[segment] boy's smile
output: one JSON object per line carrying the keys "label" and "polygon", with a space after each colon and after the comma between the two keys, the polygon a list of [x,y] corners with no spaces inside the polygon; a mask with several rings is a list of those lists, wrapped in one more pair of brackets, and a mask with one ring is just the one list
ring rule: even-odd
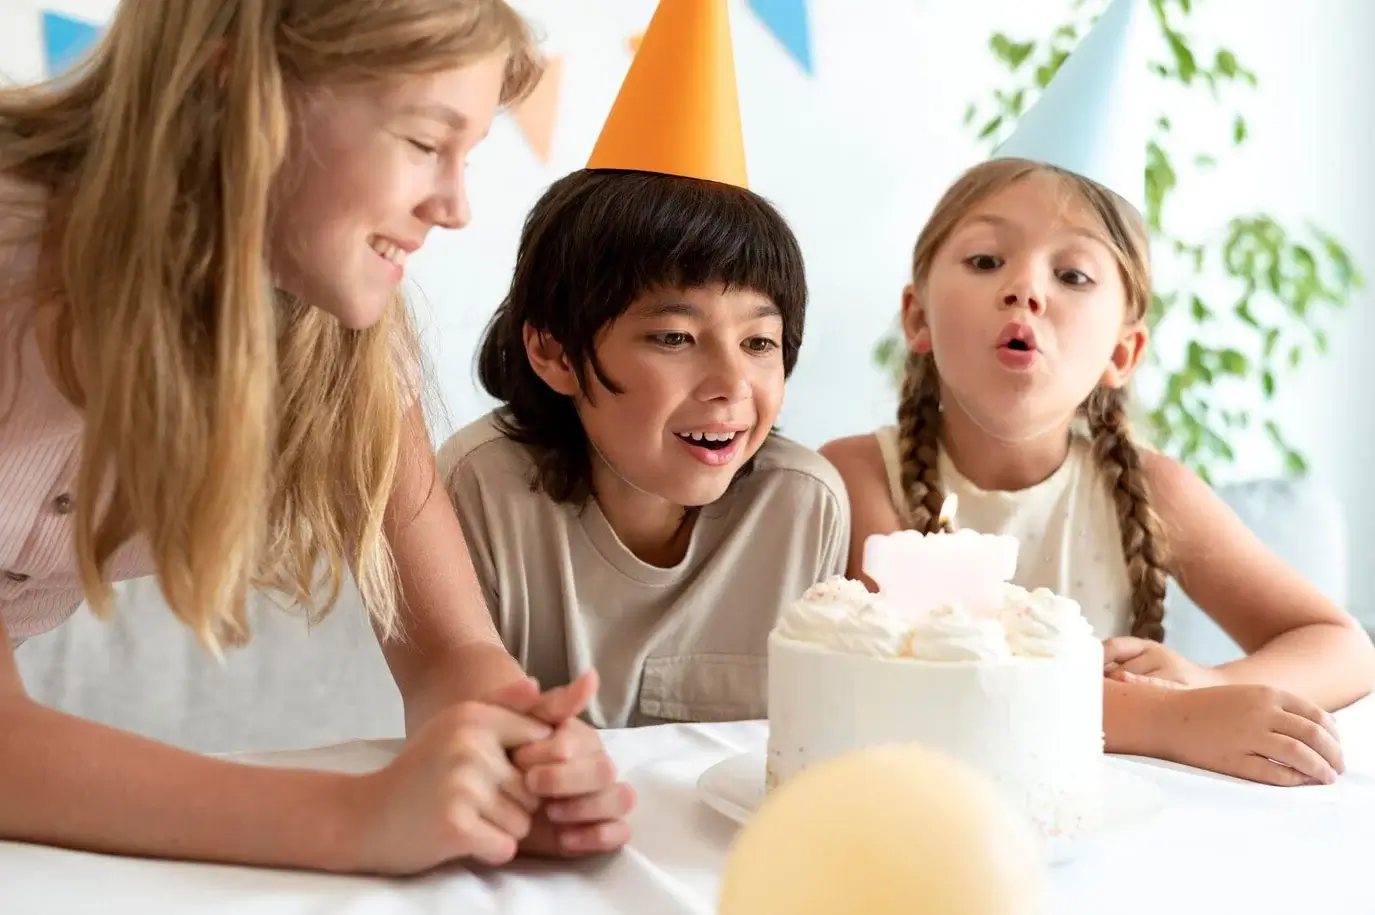
{"label": "boy's smile", "polygon": [[714,423],[674,434],[682,442],[692,456],[706,465],[714,467],[731,463],[747,440],[748,426],[740,426],[733,424]]}

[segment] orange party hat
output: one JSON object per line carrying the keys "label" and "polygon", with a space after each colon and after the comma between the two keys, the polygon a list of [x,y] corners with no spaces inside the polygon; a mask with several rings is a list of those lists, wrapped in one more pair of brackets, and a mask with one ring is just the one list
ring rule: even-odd
{"label": "orange party hat", "polygon": [[660,0],[587,164],[588,169],[621,169],[675,175],[748,187],[727,0]]}

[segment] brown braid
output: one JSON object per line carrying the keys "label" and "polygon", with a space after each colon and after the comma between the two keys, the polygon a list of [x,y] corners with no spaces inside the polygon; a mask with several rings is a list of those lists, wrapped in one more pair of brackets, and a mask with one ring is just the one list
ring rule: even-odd
{"label": "brown braid", "polygon": [[1132,598],[1133,616],[1131,634],[1139,638],[1164,641],[1163,616],[1168,573],[1165,566],[1165,543],[1159,517],[1149,501],[1141,452],[1131,438],[1124,390],[1099,386],[1086,403],[1095,459],[1107,478],[1116,506],[1120,527],[1123,553],[1133,591]]}
{"label": "brown braid", "polygon": [[899,451],[901,458],[901,483],[907,498],[907,519],[913,529],[929,533],[939,530],[943,495],[940,488],[938,472],[939,435],[941,426],[939,381],[934,360],[930,354],[912,353],[907,361],[898,411]]}

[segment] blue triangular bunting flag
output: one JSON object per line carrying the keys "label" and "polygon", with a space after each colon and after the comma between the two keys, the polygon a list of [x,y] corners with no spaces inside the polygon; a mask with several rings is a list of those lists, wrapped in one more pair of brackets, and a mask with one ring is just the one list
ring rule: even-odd
{"label": "blue triangular bunting flag", "polygon": [[50,11],[43,11],[42,18],[47,74],[51,78],[63,72],[81,58],[98,37],[100,30],[95,25]]}
{"label": "blue triangular bunting flag", "polygon": [[807,0],[750,0],[749,5],[753,12],[780,42],[788,52],[810,76],[813,72],[813,61],[807,7]]}

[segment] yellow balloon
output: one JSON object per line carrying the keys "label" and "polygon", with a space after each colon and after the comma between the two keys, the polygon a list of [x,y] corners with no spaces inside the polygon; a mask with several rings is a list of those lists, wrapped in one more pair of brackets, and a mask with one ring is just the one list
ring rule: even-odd
{"label": "yellow balloon", "polygon": [[728,855],[720,896],[719,915],[898,915],[1027,915],[1041,911],[1046,869],[1041,847],[1027,819],[1013,811],[986,778],[966,766],[921,746],[874,747],[840,756],[802,772],[771,793],[737,836]]}

